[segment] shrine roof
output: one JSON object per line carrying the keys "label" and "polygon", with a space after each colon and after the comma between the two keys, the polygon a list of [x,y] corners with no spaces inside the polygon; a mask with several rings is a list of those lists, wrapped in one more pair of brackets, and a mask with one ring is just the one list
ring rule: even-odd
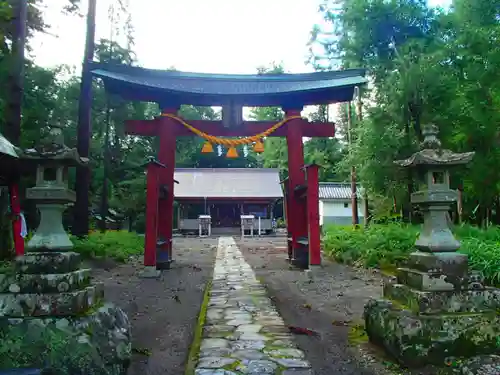
{"label": "shrine roof", "polygon": [[171,105],[189,104],[203,106],[220,106],[231,102],[245,106],[277,106],[288,107],[343,102],[352,100],[355,87],[366,83],[365,69],[350,69],[338,71],[321,72],[298,74],[271,74],[249,75],[194,73],[148,69],[124,65],[99,64],[94,62],[90,65],[93,76],[102,79],[108,91],[128,100],[139,101],[156,102],[166,106]]}
{"label": "shrine roof", "polygon": [[[350,200],[352,194],[351,185],[350,183],[336,182],[319,182],[319,200]],[[359,190],[361,186],[357,185],[358,191],[357,189],[357,193],[358,199],[362,197]]]}
{"label": "shrine roof", "polygon": [[275,199],[283,197],[278,169],[261,168],[176,168],[174,174],[174,178],[180,182],[174,186],[174,195],[176,199],[189,198],[264,198]]}
{"label": "shrine roof", "polygon": [[0,135],[0,155],[7,155],[14,158],[18,158],[18,153],[19,149],[18,149],[1,134]]}

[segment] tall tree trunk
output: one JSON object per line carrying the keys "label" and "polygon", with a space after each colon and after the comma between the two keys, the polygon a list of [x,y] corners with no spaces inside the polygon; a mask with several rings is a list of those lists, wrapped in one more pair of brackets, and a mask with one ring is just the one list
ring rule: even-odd
{"label": "tall tree trunk", "polygon": [[110,138],[111,108],[111,104],[108,96],[107,102],[105,124],[104,150],[103,165],[103,180],[101,196],[101,203],[100,207],[101,219],[99,222],[99,228],[102,232],[106,231],[106,219],[108,215],[109,210],[108,197],[108,188],[110,165],[110,161],[111,157],[109,140]]}
{"label": "tall tree trunk", "polygon": [[[413,207],[411,201],[411,195],[413,192],[413,172],[412,168],[407,168],[407,195],[406,200],[403,205],[403,220],[411,224],[413,215]],[[405,108],[405,133],[408,150],[411,150],[411,138],[410,129],[411,117],[409,111]]]}
{"label": "tall tree trunk", "polygon": [[[96,0],[89,0],[87,19],[87,28],[84,58],[82,69],[81,85],[80,92],[78,118],[77,147],[80,156],[85,157],[89,156],[91,132],[92,81],[90,69],[90,64],[93,59],[95,47],[95,28],[96,6]],[[74,217],[73,234],[81,237],[88,235],[89,229],[89,202],[90,170],[88,167],[78,167],[76,173],[76,181],[75,185],[76,197],[76,201],[74,209]]]}
{"label": "tall tree trunk", "polygon": [[[3,130],[4,136],[15,145],[19,145],[21,136],[21,119],[24,85],[25,50],[26,38],[27,8],[27,1],[21,0],[14,1],[13,10],[14,18],[12,22],[13,26],[11,52],[9,59],[8,93],[5,111],[5,126]],[[13,227],[13,222],[10,215],[5,215],[11,205],[8,194],[0,194],[0,259],[7,259],[15,255],[12,251]],[[18,184],[20,176],[14,172],[8,179],[10,184]],[[11,191],[20,189],[10,189]]]}
{"label": "tall tree trunk", "polygon": [[4,136],[15,145],[19,145],[21,133],[21,116],[23,95],[24,83],[24,62],[26,38],[27,6],[27,1],[18,0],[14,2],[14,18],[13,23],[14,25],[9,68],[10,69],[8,86],[9,88],[9,93],[6,106]]}

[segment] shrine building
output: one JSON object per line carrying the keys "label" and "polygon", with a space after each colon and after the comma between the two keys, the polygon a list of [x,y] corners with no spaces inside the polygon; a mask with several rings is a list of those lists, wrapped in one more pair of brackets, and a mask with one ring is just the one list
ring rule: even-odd
{"label": "shrine building", "polygon": [[283,194],[278,169],[260,168],[175,168],[174,177],[178,183],[174,187],[174,196],[177,203],[177,229],[182,233],[198,233],[199,215],[211,215],[212,234],[226,234],[240,231],[241,223],[241,215],[253,215],[258,223],[260,217],[261,232],[268,233],[272,232],[272,221],[275,210],[277,205],[282,205]]}

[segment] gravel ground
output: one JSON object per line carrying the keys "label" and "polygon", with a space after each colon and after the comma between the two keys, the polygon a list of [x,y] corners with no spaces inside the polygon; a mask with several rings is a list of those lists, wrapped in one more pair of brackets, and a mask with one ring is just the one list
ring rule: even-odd
{"label": "gravel ground", "polygon": [[111,261],[93,265],[95,279],[104,282],[106,299],[117,304],[126,311],[132,322],[133,344],[136,353],[127,375],[144,375],[148,374],[177,375],[183,374],[196,325],[206,283],[212,278],[213,268],[216,251],[217,239],[191,239],[175,238],[174,243],[174,262],[171,269],[163,273],[161,279],[144,279],[137,277],[137,271],[141,269],[142,259],[133,259],[129,264],[115,266]]}
{"label": "gravel ground", "polygon": [[[287,261],[286,238],[281,237],[238,240],[239,245],[247,261],[255,271],[258,277],[266,286],[286,324],[311,329],[319,333],[319,337],[295,335],[298,346],[306,353],[306,357],[311,363],[316,375],[367,375],[383,373],[385,369],[360,355],[359,351],[350,347],[348,338],[351,326],[361,323],[364,304],[369,298],[380,296],[382,292],[380,275],[367,271],[356,270],[333,262],[324,261],[321,269],[315,271],[312,282],[304,272],[290,269]],[[368,361],[368,366],[361,364]]]}

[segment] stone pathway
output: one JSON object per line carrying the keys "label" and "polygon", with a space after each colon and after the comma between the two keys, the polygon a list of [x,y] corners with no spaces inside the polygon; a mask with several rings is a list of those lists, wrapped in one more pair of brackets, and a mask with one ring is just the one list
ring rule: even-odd
{"label": "stone pathway", "polygon": [[247,262],[231,237],[221,237],[219,240],[211,293],[201,345],[199,361],[194,375],[312,375],[313,371],[303,352],[297,348],[284,322],[267,296],[264,288],[256,278],[255,273]]}

